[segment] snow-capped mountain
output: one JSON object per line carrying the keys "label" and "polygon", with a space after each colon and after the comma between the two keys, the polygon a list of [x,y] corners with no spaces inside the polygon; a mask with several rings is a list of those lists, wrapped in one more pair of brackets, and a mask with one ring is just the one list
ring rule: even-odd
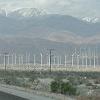
{"label": "snow-capped mountain", "polygon": [[95,23],[100,22],[100,19],[96,17],[83,17],[82,20],[90,23]]}
{"label": "snow-capped mountain", "polygon": [[13,11],[9,14],[9,16],[18,17],[29,17],[38,16],[45,15],[47,13],[43,10],[42,10],[35,8],[20,8],[22,9],[18,9]]}
{"label": "snow-capped mountain", "polygon": [[[7,11],[7,9],[1,8],[0,9],[0,15],[8,17],[9,17],[24,18],[22,17],[27,18],[32,17],[36,16],[34,17],[45,15],[49,14],[45,11],[46,10],[35,8],[22,8],[14,9],[11,11]],[[77,18],[83,20],[85,22],[91,23],[95,23],[100,22],[100,18],[98,17],[93,17],[89,16],[91,17],[85,17]]]}

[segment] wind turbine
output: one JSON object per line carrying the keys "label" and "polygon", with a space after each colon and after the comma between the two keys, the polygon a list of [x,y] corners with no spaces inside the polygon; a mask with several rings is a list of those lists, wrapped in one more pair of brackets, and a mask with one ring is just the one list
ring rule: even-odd
{"label": "wind turbine", "polygon": [[60,63],[59,62],[59,56],[57,56],[58,66],[58,68]]}
{"label": "wind turbine", "polygon": [[91,59],[91,49],[89,47],[89,66],[91,67],[92,64]]}
{"label": "wind turbine", "polygon": [[74,51],[72,54],[72,68],[74,65],[74,56],[78,55],[77,54],[76,50],[77,52],[76,47]]}
{"label": "wind turbine", "polygon": [[83,59],[83,55],[82,48],[80,48],[80,56],[81,62],[81,66],[83,66],[84,60]]}
{"label": "wind turbine", "polygon": [[43,65],[43,60],[42,57],[43,59],[43,54],[41,53],[40,52],[41,60],[41,68]]}
{"label": "wind turbine", "polygon": [[88,65],[88,57],[87,52],[85,47],[84,51],[85,63],[86,69]]}
{"label": "wind turbine", "polygon": [[77,55],[77,66],[79,70],[79,55]]}
{"label": "wind turbine", "polygon": [[18,54],[18,58],[19,66],[21,63],[20,54],[19,56]]}
{"label": "wind turbine", "polygon": [[34,67],[36,64],[36,56],[34,54],[33,58],[34,56]]}
{"label": "wind turbine", "polygon": [[12,59],[12,66],[13,64],[13,54],[11,55]]}
{"label": "wind turbine", "polygon": [[72,68],[74,65],[74,57],[73,59],[74,55],[72,55]]}
{"label": "wind turbine", "polygon": [[15,52],[15,62],[14,60],[16,66],[17,62],[16,61],[17,57]]}
{"label": "wind turbine", "polygon": [[94,56],[93,54],[94,58],[93,56],[94,60],[94,68],[96,68],[96,58],[95,60],[96,56],[95,51],[94,49]]}
{"label": "wind turbine", "polygon": [[60,61],[60,65],[62,65],[62,59],[60,55],[59,57]]}
{"label": "wind turbine", "polygon": [[50,67],[50,55],[48,58],[48,64]]}
{"label": "wind turbine", "polygon": [[30,52],[28,55],[28,65],[30,65]]}
{"label": "wind turbine", "polygon": [[65,66],[66,68],[67,60],[67,56],[65,54]]}
{"label": "wind turbine", "polygon": [[96,45],[96,65],[98,66],[99,65],[98,54],[98,47]]}

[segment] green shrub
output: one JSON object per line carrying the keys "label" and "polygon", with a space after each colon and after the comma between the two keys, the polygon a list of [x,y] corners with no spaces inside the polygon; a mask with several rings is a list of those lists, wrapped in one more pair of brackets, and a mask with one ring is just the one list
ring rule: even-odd
{"label": "green shrub", "polygon": [[59,83],[57,81],[53,81],[52,83],[51,81],[51,84],[50,88],[51,86],[51,91],[55,93],[58,93],[59,89]]}
{"label": "green shrub", "polygon": [[64,94],[75,95],[76,93],[76,88],[75,88],[69,83],[65,83],[64,81],[61,85],[61,93]]}
{"label": "green shrub", "polygon": [[58,80],[60,81],[56,80],[52,82],[51,83],[50,88],[51,86],[51,92],[64,94],[75,95],[76,93],[76,89],[72,84],[65,82]]}

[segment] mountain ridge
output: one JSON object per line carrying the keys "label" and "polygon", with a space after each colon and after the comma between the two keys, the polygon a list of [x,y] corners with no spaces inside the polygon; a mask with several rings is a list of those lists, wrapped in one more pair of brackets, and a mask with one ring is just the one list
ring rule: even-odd
{"label": "mountain ridge", "polygon": [[[29,16],[31,13],[33,16],[25,18],[25,17],[16,16],[16,14],[12,12],[10,12],[14,15],[12,17],[9,13],[8,16],[2,16],[0,13],[0,36],[3,37],[8,37],[12,36],[17,37],[15,36],[24,37],[22,36],[36,38],[46,39],[59,42],[63,42],[67,43],[68,42],[76,44],[92,43],[99,43],[100,39],[98,38],[100,33],[100,23],[88,23],[80,19],[76,18],[72,16],[67,15],[51,14],[44,13],[42,14],[39,13],[38,17],[36,14],[34,17],[34,12],[32,13],[30,11]],[[31,10],[33,11],[33,7]],[[38,12],[36,9],[35,10]],[[18,9],[17,11],[19,11]],[[75,42],[76,39],[76,43]],[[26,12],[27,14],[27,11]]]}

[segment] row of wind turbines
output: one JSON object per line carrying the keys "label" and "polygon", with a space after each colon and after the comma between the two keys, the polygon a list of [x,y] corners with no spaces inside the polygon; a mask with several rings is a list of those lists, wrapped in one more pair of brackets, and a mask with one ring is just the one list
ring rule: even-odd
{"label": "row of wind turbines", "polygon": [[47,53],[49,54],[39,53],[38,55],[29,53],[23,54],[18,54],[14,53],[12,54],[6,53],[0,54],[0,65],[25,65],[42,66],[40,67],[45,66],[54,66],[61,67],[59,66],[64,67],[76,67],[78,68],[82,67],[86,68],[91,67],[95,68],[98,67],[100,63],[99,62],[99,57],[98,53],[96,49],[93,49],[91,52],[91,49],[85,50],[87,49],[76,49],[76,48],[70,51],[71,52],[66,51],[66,53],[62,55],[53,54],[55,53],[53,52],[49,53],[51,54]]}

